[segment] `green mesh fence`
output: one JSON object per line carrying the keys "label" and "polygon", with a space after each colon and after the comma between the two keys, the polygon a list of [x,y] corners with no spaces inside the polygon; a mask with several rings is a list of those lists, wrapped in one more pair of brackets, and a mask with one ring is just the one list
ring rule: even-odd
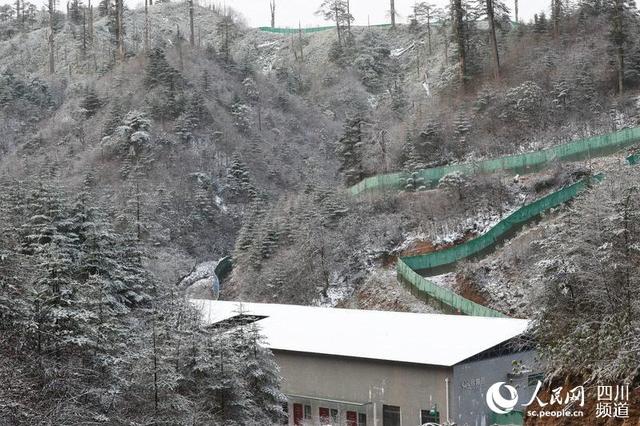
{"label": "green mesh fence", "polygon": [[333,26],[326,26],[324,27],[320,27],[304,28],[300,29],[296,28],[283,28],[261,27],[257,28],[261,31],[278,34],[297,34],[301,31],[306,34],[311,33],[316,33],[336,28]]}
{"label": "green mesh fence", "polygon": [[[499,171],[507,171],[522,174],[538,171],[556,161],[575,161],[613,153],[622,148],[640,141],[640,128],[631,128],[608,134],[579,140],[540,151],[503,157],[471,163],[467,163],[420,170],[417,176],[423,179],[426,186],[435,186],[443,176],[455,172],[466,174],[493,173]],[[353,196],[370,190],[403,189],[410,174],[402,172],[369,177],[348,189]]]}
{"label": "green mesh fence", "polygon": [[476,254],[493,246],[498,242],[515,227],[531,220],[545,211],[558,206],[570,200],[586,189],[593,179],[602,180],[602,175],[598,175],[593,178],[584,179],[522,207],[499,222],[486,233],[476,238],[459,245],[427,254],[402,258],[404,262],[413,270],[425,270],[453,263]]}
{"label": "green mesh fence", "polygon": [[[283,28],[261,27],[257,28],[261,31],[278,34],[297,34],[301,32],[305,34],[315,33],[335,29],[335,26],[323,26],[321,27],[313,27],[298,29],[300,28]],[[378,24],[376,25],[372,25],[369,27],[376,28],[386,28],[392,26],[389,24]]]}
{"label": "green mesh fence", "polygon": [[442,288],[420,275],[416,271],[429,269],[453,263],[493,247],[498,243],[516,227],[527,222],[545,211],[569,201],[587,188],[591,182],[603,180],[603,175],[597,175],[593,177],[585,179],[542,198],[519,209],[499,222],[486,233],[481,236],[457,246],[423,255],[406,257],[399,259],[396,268],[399,279],[413,287],[411,290],[421,296],[433,299],[460,313],[478,316],[505,316],[496,311],[477,304],[462,297],[447,289]]}
{"label": "green mesh fence", "polygon": [[396,270],[399,278],[409,285],[411,291],[417,296],[438,301],[458,313],[474,316],[497,317],[506,317],[502,313],[475,303],[458,295],[452,291],[438,286],[429,280],[421,276],[413,270],[401,259],[399,259],[396,266]]}

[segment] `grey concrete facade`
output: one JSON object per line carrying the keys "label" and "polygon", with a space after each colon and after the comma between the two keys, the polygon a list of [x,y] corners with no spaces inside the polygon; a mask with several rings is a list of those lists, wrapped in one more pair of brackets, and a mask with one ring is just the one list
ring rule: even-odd
{"label": "grey concrete facade", "polygon": [[[455,414],[452,419],[458,426],[488,426],[496,422],[496,417],[489,409],[485,401],[487,389],[496,382],[504,382],[516,388],[518,395],[518,404],[515,410],[523,411],[522,405],[530,401],[540,371],[537,364],[534,351],[528,351],[479,360],[461,363],[453,367],[452,402],[452,410]],[[503,425],[509,422],[498,422]]]}
{"label": "grey concrete facade", "polygon": [[337,410],[338,420],[329,424],[351,425],[345,416],[348,411],[366,415],[366,426],[383,426],[383,405],[400,407],[400,425],[413,426],[421,424],[421,410],[429,410],[436,409],[440,414],[440,421],[444,423],[447,415],[447,387],[451,386],[452,368],[390,362],[353,358],[347,358],[303,353],[274,351],[284,381],[282,385],[283,391],[289,398],[290,425],[294,424],[294,403],[309,406],[310,416],[303,424],[321,425],[320,408]]}

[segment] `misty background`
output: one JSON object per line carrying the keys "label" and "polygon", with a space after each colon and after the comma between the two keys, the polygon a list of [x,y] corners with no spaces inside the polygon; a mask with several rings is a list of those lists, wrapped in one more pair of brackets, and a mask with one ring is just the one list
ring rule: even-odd
{"label": "misty background", "polygon": [[[300,24],[304,27],[320,26],[327,25],[326,21],[314,14],[321,2],[320,0],[277,0],[276,27],[296,27]],[[226,2],[201,0],[195,2],[203,7],[211,4],[229,6],[243,15],[248,25],[252,27],[266,26],[270,25],[269,0],[231,0]],[[385,23],[389,21],[389,0],[351,0],[352,13],[355,18],[355,25],[361,25]],[[545,0],[520,0],[519,5],[519,18],[526,21],[533,19],[534,14],[544,11],[548,14],[550,1]],[[406,22],[412,11],[415,0],[396,0],[396,6],[399,16],[399,22]],[[141,7],[144,3],[138,0],[126,0],[125,4],[131,8]],[[430,2],[441,7],[446,6],[447,0],[434,0]],[[57,1],[57,8],[63,10],[67,2]],[[13,4],[13,0],[0,0],[0,5]],[[508,0],[506,5],[510,6],[513,17],[513,0]],[[41,7],[46,3],[41,0],[32,2]],[[96,6],[99,0],[94,0]]]}

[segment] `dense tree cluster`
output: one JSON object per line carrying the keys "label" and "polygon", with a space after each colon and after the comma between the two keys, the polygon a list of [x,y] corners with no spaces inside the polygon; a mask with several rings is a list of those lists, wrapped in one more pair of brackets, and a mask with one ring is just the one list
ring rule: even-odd
{"label": "dense tree cluster", "polygon": [[131,422],[176,424],[195,423],[221,424],[276,423],[281,420],[283,395],[278,390],[278,371],[269,352],[261,346],[259,331],[252,326],[231,331],[207,329],[200,322],[200,314],[170,289],[158,285],[145,266],[146,252],[135,234],[116,232],[104,212],[92,205],[90,191],[83,191],[72,200],[44,176],[38,183],[6,182],[2,186],[0,257],[0,351],[5,362],[0,363],[1,376],[12,385],[0,387],[0,417],[12,424],[58,423],[73,424],[99,422],[118,424]]}
{"label": "dense tree cluster", "polygon": [[541,283],[544,287],[538,302],[541,309],[537,315],[536,332],[542,353],[551,361],[556,373],[568,373],[604,381],[623,380],[637,382],[640,378],[638,370],[640,347],[637,330],[640,325],[639,297],[640,283],[638,279],[640,254],[638,199],[638,170],[628,169],[611,176],[582,199],[547,233],[544,240],[536,242],[538,249],[546,252],[548,258]]}

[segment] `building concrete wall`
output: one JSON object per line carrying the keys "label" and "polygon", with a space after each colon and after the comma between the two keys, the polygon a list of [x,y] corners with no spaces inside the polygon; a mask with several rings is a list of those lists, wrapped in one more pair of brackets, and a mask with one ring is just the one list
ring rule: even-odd
{"label": "building concrete wall", "polygon": [[388,362],[381,361],[290,352],[274,351],[284,381],[282,385],[283,392],[291,397],[289,403],[290,424],[293,424],[293,402],[308,404],[312,407],[312,416],[311,424],[319,424],[319,407],[334,408],[343,412],[347,410],[365,413],[367,417],[367,425],[382,426],[383,405],[400,406],[402,426],[414,426],[420,424],[420,410],[428,410],[436,408],[440,413],[442,424],[447,420],[446,394],[447,378],[451,387],[453,368]]}
{"label": "building concrete wall", "polygon": [[[528,382],[530,376],[533,380],[535,375],[539,373],[534,351],[527,351],[498,357],[458,364],[453,369],[454,374],[452,389],[452,409],[455,413],[453,420],[457,426],[490,426],[496,418],[488,407],[485,400],[488,388],[495,383],[504,382],[515,387],[518,392],[518,404],[514,410],[524,411],[522,405],[528,403],[535,389],[535,384],[529,387]],[[522,374],[517,374],[519,370],[523,370]]]}

